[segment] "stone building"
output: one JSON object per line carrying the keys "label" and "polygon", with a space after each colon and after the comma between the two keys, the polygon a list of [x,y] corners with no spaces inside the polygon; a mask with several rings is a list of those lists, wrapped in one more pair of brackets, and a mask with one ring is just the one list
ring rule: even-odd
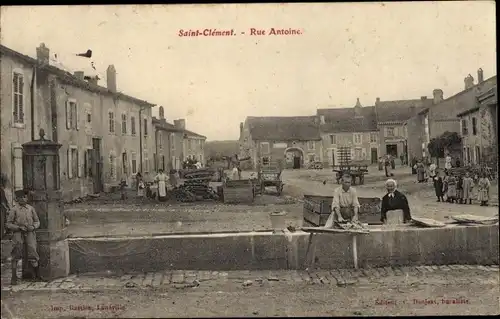
{"label": "stone building", "polygon": [[159,113],[159,119],[153,117],[153,125],[155,129],[155,167],[166,170],[182,168],[182,162],[188,158],[195,158],[205,165],[205,157],[204,152],[206,137],[186,129],[185,119],[174,120],[174,124],[167,122],[164,115],[164,109],[160,106]]}
{"label": "stone building", "polygon": [[[479,68],[478,73],[478,82],[474,85],[474,78],[469,74],[464,80],[464,90],[445,99],[443,97],[443,91],[439,89],[433,91],[434,96],[432,105],[426,107],[407,121],[408,141],[408,149],[410,158],[415,157],[420,158],[424,156],[428,156],[427,146],[431,139],[438,137],[447,131],[460,133],[460,120],[457,116],[457,114],[464,112],[476,106],[476,96],[482,92],[486,92],[496,86],[496,75],[484,81],[483,70]],[[452,157],[461,157],[462,154],[452,154]]]}
{"label": "stone building", "polygon": [[298,116],[296,117],[247,117],[244,123],[240,123],[240,157],[250,157],[251,164],[249,165],[255,169],[259,168],[259,164],[266,165],[273,162],[283,166],[283,168],[300,168],[305,166],[314,161],[323,161],[322,155],[323,155],[319,124],[317,116]]}
{"label": "stone building", "polygon": [[477,96],[477,102],[474,107],[458,114],[457,116],[460,120],[460,134],[462,138],[462,144],[463,150],[462,157],[465,164],[475,165],[484,163],[496,167],[498,160],[498,137],[497,128],[498,124],[497,87],[495,86],[486,91],[480,92]]}
{"label": "stone building", "polygon": [[400,100],[386,101],[382,101],[377,97],[375,104],[375,109],[378,132],[379,147],[381,156],[390,155],[398,158],[403,154],[408,154],[407,144],[408,142],[408,134],[406,124],[407,120],[416,115],[420,111],[432,104],[432,100],[427,98],[425,95],[418,99]]}
{"label": "stone building", "polygon": [[[2,78],[7,77],[8,81],[2,80],[2,150],[12,150],[2,154],[2,172],[6,172],[11,178],[16,190],[30,185],[23,185],[22,152],[22,144],[32,139],[32,133],[44,128],[47,138],[61,144],[60,155],[60,164],[61,187],[64,199],[68,200],[94,193],[108,190],[117,185],[122,178],[130,183],[138,171],[148,172],[151,168],[154,141],[151,135],[151,110],[154,104],[117,92],[115,68],[111,65],[107,70],[107,87],[98,86],[98,79],[85,77],[83,72],[70,73],[50,65],[50,50],[42,44],[37,49],[37,58],[35,59],[2,46]],[[35,81],[30,81],[35,73]]]}
{"label": "stone building", "polygon": [[352,162],[376,163],[380,153],[378,143],[378,133],[375,110],[374,106],[363,107],[358,98],[356,104],[353,108],[338,108],[318,109],[317,112],[320,122],[320,126],[323,149],[323,166],[327,167],[335,165],[339,165],[339,151],[340,147],[346,147],[350,149]]}

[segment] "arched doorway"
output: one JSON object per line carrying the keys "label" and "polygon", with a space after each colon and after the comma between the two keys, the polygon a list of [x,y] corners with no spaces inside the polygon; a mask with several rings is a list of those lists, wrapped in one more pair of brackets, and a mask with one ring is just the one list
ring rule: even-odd
{"label": "arched doorway", "polygon": [[304,154],[303,150],[299,147],[291,147],[286,149],[284,153],[285,157],[285,166],[286,168],[299,169],[303,166],[304,160]]}

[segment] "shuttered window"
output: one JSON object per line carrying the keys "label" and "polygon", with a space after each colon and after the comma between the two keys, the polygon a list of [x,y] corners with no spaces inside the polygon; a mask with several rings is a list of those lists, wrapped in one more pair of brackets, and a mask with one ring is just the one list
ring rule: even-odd
{"label": "shuttered window", "polygon": [[13,119],[15,123],[24,124],[24,79],[23,74],[14,71],[13,76]]}
{"label": "shuttered window", "polygon": [[109,131],[110,133],[114,133],[115,131],[115,126],[114,113],[110,111],[108,114],[109,126]]}
{"label": "shuttered window", "polygon": [[66,123],[67,129],[72,130],[79,130],[78,119],[77,105],[76,101],[72,100],[68,100],[66,103]]}

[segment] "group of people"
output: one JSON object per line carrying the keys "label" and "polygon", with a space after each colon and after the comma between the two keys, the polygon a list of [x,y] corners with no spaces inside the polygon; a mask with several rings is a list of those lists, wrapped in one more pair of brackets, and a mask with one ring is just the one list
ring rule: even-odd
{"label": "group of people", "polygon": [[[332,205],[332,211],[324,227],[327,228],[332,228],[334,223],[353,222],[359,222],[359,213],[360,205],[357,194],[356,189],[351,186],[352,178],[349,174],[342,175],[342,185],[334,190]],[[406,196],[397,190],[397,182],[393,179],[388,179],[385,184],[387,192],[382,199],[382,203],[380,221],[385,224],[390,224],[407,223],[411,221],[411,214],[409,204]],[[403,214],[390,214],[388,217],[388,212],[400,210]]]}
{"label": "group of people", "polygon": [[[175,170],[171,170],[170,175],[166,174],[163,169],[159,169],[158,174],[154,177],[152,181],[148,181],[146,177],[145,179],[140,172],[136,174],[136,183],[137,197],[142,198],[157,199],[161,202],[167,201],[167,190],[176,186],[178,178],[178,172]],[[151,187],[153,184],[156,185],[157,193],[153,191],[153,188]]]}
{"label": "group of people", "polygon": [[[448,170],[444,170],[444,178],[441,173],[437,173],[433,178],[433,182],[436,196],[438,202],[443,202],[465,204],[471,204],[474,197],[480,202],[480,206],[487,206],[490,198],[490,191],[491,183],[486,173],[483,173],[475,179],[471,177],[469,172],[466,172],[464,176],[452,173]],[[474,196],[474,189],[478,190],[476,196]],[[446,195],[446,201],[444,198]]]}

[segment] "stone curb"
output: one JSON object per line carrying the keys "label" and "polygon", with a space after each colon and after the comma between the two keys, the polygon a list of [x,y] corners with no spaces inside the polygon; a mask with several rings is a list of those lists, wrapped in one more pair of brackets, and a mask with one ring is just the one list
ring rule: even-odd
{"label": "stone curb", "polygon": [[[349,269],[318,270],[310,271],[230,271],[226,272],[208,271],[185,271],[179,270],[130,275],[124,275],[120,277],[90,276],[77,276],[73,275],[67,278],[54,280],[50,282],[22,282],[15,286],[10,286],[10,271],[2,273],[2,292],[40,291],[51,292],[85,292],[115,290],[163,290],[196,288],[202,286],[204,282],[212,282],[218,284],[232,282],[243,287],[272,285],[277,283],[286,284],[336,285],[342,287],[363,283],[378,282],[387,278],[406,277],[421,277],[441,275],[448,277],[454,272],[460,272],[479,271],[488,274],[499,273],[499,265],[444,265],[440,266],[391,267],[363,269],[359,270]],[[488,283],[498,284],[498,278],[495,280],[489,280]],[[458,279],[467,277],[457,276]]]}

